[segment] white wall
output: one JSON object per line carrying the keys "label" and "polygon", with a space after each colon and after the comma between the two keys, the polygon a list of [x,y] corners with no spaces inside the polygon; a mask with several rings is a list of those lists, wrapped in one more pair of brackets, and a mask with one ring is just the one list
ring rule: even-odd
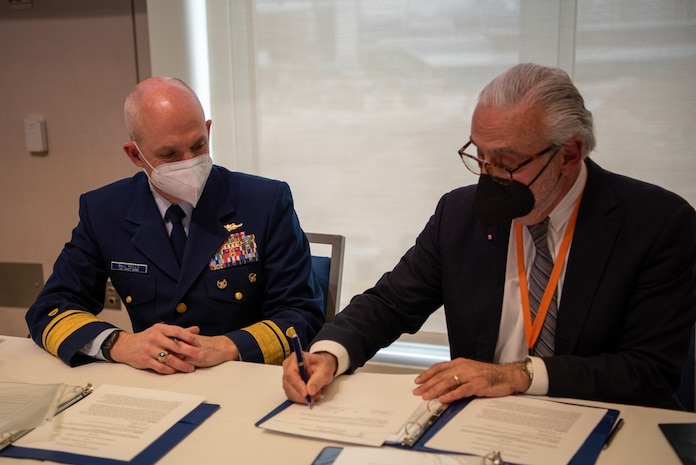
{"label": "white wall", "polygon": [[[123,99],[138,79],[138,73],[149,74],[147,47],[137,58],[134,30],[134,13],[130,0],[34,0],[32,9],[14,10],[7,1],[0,3],[0,58],[3,70],[0,91],[0,209],[3,219],[0,228],[0,261],[43,263],[45,279],[50,274],[53,263],[77,222],[78,197],[81,193],[135,173],[135,168],[121,151],[121,144],[126,138],[122,115]],[[23,120],[26,115],[40,115],[46,119],[48,153],[32,154],[25,150]],[[0,309],[0,334],[27,333],[23,320],[24,309]],[[142,28],[142,2],[136,2],[138,28]]]}

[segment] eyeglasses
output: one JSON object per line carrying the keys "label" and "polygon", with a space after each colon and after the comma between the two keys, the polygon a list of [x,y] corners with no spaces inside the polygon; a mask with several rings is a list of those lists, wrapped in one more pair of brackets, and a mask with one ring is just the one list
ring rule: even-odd
{"label": "eyeglasses", "polygon": [[556,149],[555,155],[563,145],[551,145],[540,152],[526,159],[513,168],[489,161],[483,159],[465,152],[469,147],[476,148],[471,139],[469,140],[458,152],[459,155],[466,168],[474,174],[481,175],[483,168],[493,181],[503,185],[510,185],[513,181],[513,174],[536,159]]}

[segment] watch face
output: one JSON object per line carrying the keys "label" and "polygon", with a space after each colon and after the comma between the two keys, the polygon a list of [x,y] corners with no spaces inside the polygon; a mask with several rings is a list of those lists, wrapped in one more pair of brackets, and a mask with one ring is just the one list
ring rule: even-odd
{"label": "watch face", "polygon": [[526,372],[530,379],[533,379],[533,365],[531,360],[530,359],[526,359],[523,366],[523,370]]}

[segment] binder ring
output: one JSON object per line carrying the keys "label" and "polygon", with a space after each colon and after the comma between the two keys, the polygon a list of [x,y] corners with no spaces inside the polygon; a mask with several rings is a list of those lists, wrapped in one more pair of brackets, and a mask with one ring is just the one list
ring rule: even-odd
{"label": "binder ring", "polygon": [[428,412],[435,416],[439,416],[443,411],[443,404],[437,399],[431,399],[426,405]]}
{"label": "binder ring", "polygon": [[404,430],[407,436],[406,441],[412,443],[412,441],[418,438],[422,435],[423,431],[423,425],[417,422],[413,421],[406,423]]}
{"label": "binder ring", "polygon": [[500,453],[500,451],[496,450],[492,452],[483,457],[483,464],[486,465],[504,465],[504,462]]}

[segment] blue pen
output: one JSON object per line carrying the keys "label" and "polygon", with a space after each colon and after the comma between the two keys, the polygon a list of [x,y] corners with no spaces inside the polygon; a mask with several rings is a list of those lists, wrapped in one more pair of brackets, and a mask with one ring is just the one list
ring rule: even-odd
{"label": "blue pen", "polygon": [[[306,384],[308,380],[307,374],[305,368],[303,359],[301,342],[293,327],[287,332],[292,335],[290,337],[297,360],[298,365],[301,377],[304,383]],[[310,410],[312,405],[311,402],[312,401],[311,396],[307,393],[306,400]]]}

